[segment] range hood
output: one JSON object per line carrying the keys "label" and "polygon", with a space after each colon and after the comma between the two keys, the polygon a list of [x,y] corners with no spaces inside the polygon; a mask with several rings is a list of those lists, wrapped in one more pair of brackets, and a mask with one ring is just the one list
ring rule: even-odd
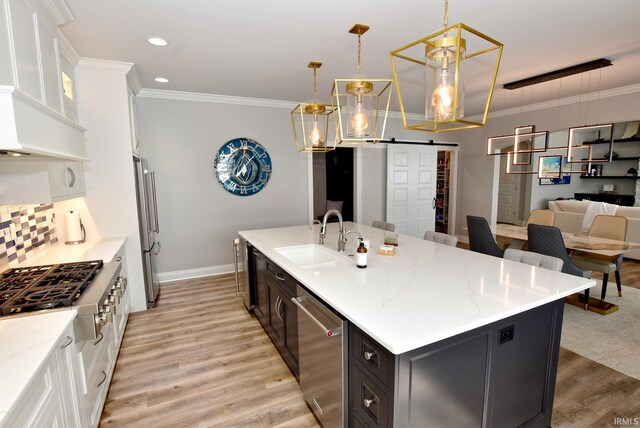
{"label": "range hood", "polygon": [[[0,85],[0,160],[42,157],[83,161],[88,161],[85,138],[85,129],[53,109],[12,86]],[[33,156],[14,157],[16,153],[29,154]]]}

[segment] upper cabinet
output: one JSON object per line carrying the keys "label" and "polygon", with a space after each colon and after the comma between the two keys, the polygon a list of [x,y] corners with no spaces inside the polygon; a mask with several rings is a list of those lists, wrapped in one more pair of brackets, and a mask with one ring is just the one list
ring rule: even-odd
{"label": "upper cabinet", "polygon": [[73,62],[68,56],[63,60],[64,53],[73,50],[57,27],[74,18],[64,0],[6,0],[0,3],[0,20],[8,25],[0,25],[0,115],[4,122],[0,130],[0,150],[13,151],[79,160],[87,159],[83,128],[78,125],[73,89]]}

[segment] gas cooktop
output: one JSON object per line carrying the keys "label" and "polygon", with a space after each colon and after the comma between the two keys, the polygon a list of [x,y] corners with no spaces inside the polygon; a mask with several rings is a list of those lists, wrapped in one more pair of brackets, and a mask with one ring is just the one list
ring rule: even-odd
{"label": "gas cooktop", "polygon": [[86,288],[104,264],[102,260],[78,262],[8,269],[0,274],[0,315],[6,315],[67,306],[71,306]]}

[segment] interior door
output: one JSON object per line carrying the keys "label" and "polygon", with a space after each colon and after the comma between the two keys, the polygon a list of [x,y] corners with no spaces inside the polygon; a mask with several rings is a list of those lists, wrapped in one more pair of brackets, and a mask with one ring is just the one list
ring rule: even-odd
{"label": "interior door", "polygon": [[395,144],[389,144],[387,150],[387,180],[386,221],[395,224],[395,231],[399,233],[422,238],[426,230],[435,230],[435,202],[437,159],[437,148],[423,145]]}

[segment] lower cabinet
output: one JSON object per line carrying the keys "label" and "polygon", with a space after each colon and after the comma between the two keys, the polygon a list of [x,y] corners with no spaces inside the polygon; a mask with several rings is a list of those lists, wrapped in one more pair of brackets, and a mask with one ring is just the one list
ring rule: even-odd
{"label": "lower cabinet", "polygon": [[299,380],[297,312],[297,308],[291,300],[295,296],[296,282],[290,275],[258,251],[254,249],[253,256],[254,288],[256,295],[254,313],[273,342],[296,379]]}
{"label": "lower cabinet", "polygon": [[349,372],[349,426],[359,427],[426,426],[485,427],[550,427],[564,303],[560,300],[535,309],[400,355],[394,355],[350,323]]}
{"label": "lower cabinet", "polygon": [[84,423],[81,402],[81,392],[77,367],[75,338],[72,324],[62,335],[54,351],[40,369],[34,378],[34,380],[25,392],[21,401],[14,406],[17,410],[4,426],[15,427],[40,426],[85,427]]}

